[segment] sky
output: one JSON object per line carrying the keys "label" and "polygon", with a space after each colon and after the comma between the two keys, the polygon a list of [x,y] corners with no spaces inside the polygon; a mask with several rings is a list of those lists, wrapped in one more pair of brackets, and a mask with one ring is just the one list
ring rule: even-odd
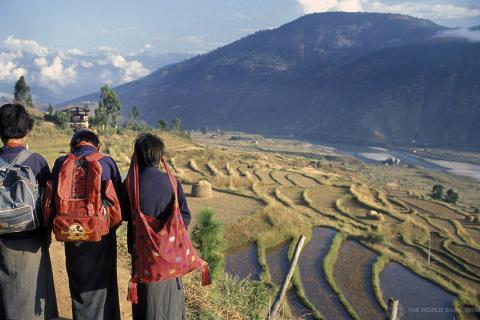
{"label": "sky", "polygon": [[[30,82],[54,90],[74,84],[79,77],[79,72],[95,67],[107,83],[118,84],[137,79],[151,72],[138,56],[146,53],[164,53],[171,52],[196,54],[207,52],[259,30],[277,27],[309,13],[331,11],[357,11],[401,13],[428,19],[449,27],[467,27],[480,24],[480,0],[254,0],[81,0],[0,0],[0,92],[3,84],[10,83],[24,74]],[[118,75],[115,79],[109,75],[117,71]]]}
{"label": "sky", "polygon": [[91,51],[101,47],[111,47],[126,53],[141,49],[146,46],[158,52],[205,52],[261,29],[276,27],[295,19],[306,13],[328,11],[372,11],[405,13],[433,20],[438,23],[452,27],[459,26],[470,26],[480,24],[480,0],[472,0],[323,0],[177,0],[173,1],[159,0],[0,0],[0,43],[10,35],[17,39],[34,40],[44,46],[68,49],[77,48],[84,51]]}

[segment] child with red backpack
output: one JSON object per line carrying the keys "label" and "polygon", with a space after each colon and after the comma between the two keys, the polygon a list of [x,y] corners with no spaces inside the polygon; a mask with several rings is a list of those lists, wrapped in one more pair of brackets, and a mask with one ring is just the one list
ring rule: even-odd
{"label": "child with red backpack", "polygon": [[0,183],[2,187],[0,193],[0,319],[52,319],[58,316],[52,270],[48,248],[51,240],[49,230],[42,228],[41,195],[50,176],[50,171],[46,160],[40,155],[27,150],[27,135],[33,127],[33,120],[21,104],[5,104],[0,109],[0,136],[4,145],[0,150]]}
{"label": "child with red backpack", "polygon": [[[129,172],[125,182],[131,205],[131,216],[129,216],[129,235],[128,240],[129,250],[132,255],[132,277],[129,287],[129,299],[133,304],[133,320],[175,320],[184,319],[184,300],[183,287],[180,277],[195,269],[202,269],[202,283],[207,286],[210,282],[210,278],[207,264],[201,260],[191,245],[186,228],[190,221],[190,214],[184,193],[181,186],[171,172],[164,158],[165,147],[163,141],[155,135],[149,134],[143,134],[137,138]],[[159,170],[160,165],[164,168],[164,172]]]}
{"label": "child with red backpack", "polygon": [[57,159],[52,171],[52,178],[45,196],[45,220],[52,228],[57,240],[65,242],[66,265],[72,302],[73,319],[78,320],[107,319],[118,320],[120,316],[116,264],[117,254],[116,229],[121,223],[121,207],[128,207],[128,202],[119,171],[113,159],[99,152],[100,144],[97,134],[87,130],[74,133],[70,143],[71,153]]}

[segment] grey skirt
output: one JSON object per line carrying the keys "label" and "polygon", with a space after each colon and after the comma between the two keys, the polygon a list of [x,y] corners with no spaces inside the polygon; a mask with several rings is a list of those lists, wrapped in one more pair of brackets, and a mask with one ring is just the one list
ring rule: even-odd
{"label": "grey skirt", "polygon": [[58,315],[52,270],[49,252],[50,236],[45,232],[38,231],[29,234],[28,236],[20,237],[8,235],[0,237],[0,319],[6,319],[10,320],[17,319],[31,320],[52,319],[58,317]]}
{"label": "grey skirt", "polygon": [[138,304],[132,304],[133,318],[135,320],[181,320],[185,319],[185,306],[182,280],[178,278],[176,279],[166,280],[145,284],[138,283]]}

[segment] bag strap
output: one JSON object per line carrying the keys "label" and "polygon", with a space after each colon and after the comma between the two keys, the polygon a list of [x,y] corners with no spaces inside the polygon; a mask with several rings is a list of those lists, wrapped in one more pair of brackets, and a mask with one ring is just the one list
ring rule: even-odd
{"label": "bag strap", "polygon": [[171,189],[172,187],[172,192],[174,196],[174,205],[178,207],[179,206],[178,199],[178,186],[176,178],[175,178],[170,169],[164,157],[163,156],[161,160],[163,164],[170,183]]}
{"label": "bag strap", "polygon": [[1,155],[0,158],[0,167],[7,167],[11,164],[9,163],[8,163]]}
{"label": "bag strap", "polygon": [[86,160],[91,161],[98,161],[103,158],[105,157],[105,155],[99,152],[93,152],[91,153],[85,157]]}
{"label": "bag strap", "polygon": [[23,165],[23,164],[33,153],[28,150],[24,149],[18,154],[11,164],[12,165],[14,164],[19,165]]}

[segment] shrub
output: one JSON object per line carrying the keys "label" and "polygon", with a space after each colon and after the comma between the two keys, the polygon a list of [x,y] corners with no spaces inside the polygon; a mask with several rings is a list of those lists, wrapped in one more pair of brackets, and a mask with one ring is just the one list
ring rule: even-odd
{"label": "shrub", "polygon": [[201,212],[198,224],[194,226],[192,239],[194,244],[197,248],[201,257],[209,264],[212,278],[216,278],[223,268],[224,262],[224,249],[223,226],[222,222],[214,219],[215,212],[211,209],[205,207]]}
{"label": "shrub", "polygon": [[365,239],[366,241],[371,243],[374,244],[380,244],[385,242],[385,235],[381,234],[382,233],[372,231],[368,233]]}
{"label": "shrub", "polygon": [[446,194],[445,200],[446,202],[456,204],[456,203],[458,200],[458,193],[451,189],[449,189]]}
{"label": "shrub", "polygon": [[443,198],[443,186],[439,184],[437,184],[433,186],[432,193],[432,198],[439,200],[442,200]]}

